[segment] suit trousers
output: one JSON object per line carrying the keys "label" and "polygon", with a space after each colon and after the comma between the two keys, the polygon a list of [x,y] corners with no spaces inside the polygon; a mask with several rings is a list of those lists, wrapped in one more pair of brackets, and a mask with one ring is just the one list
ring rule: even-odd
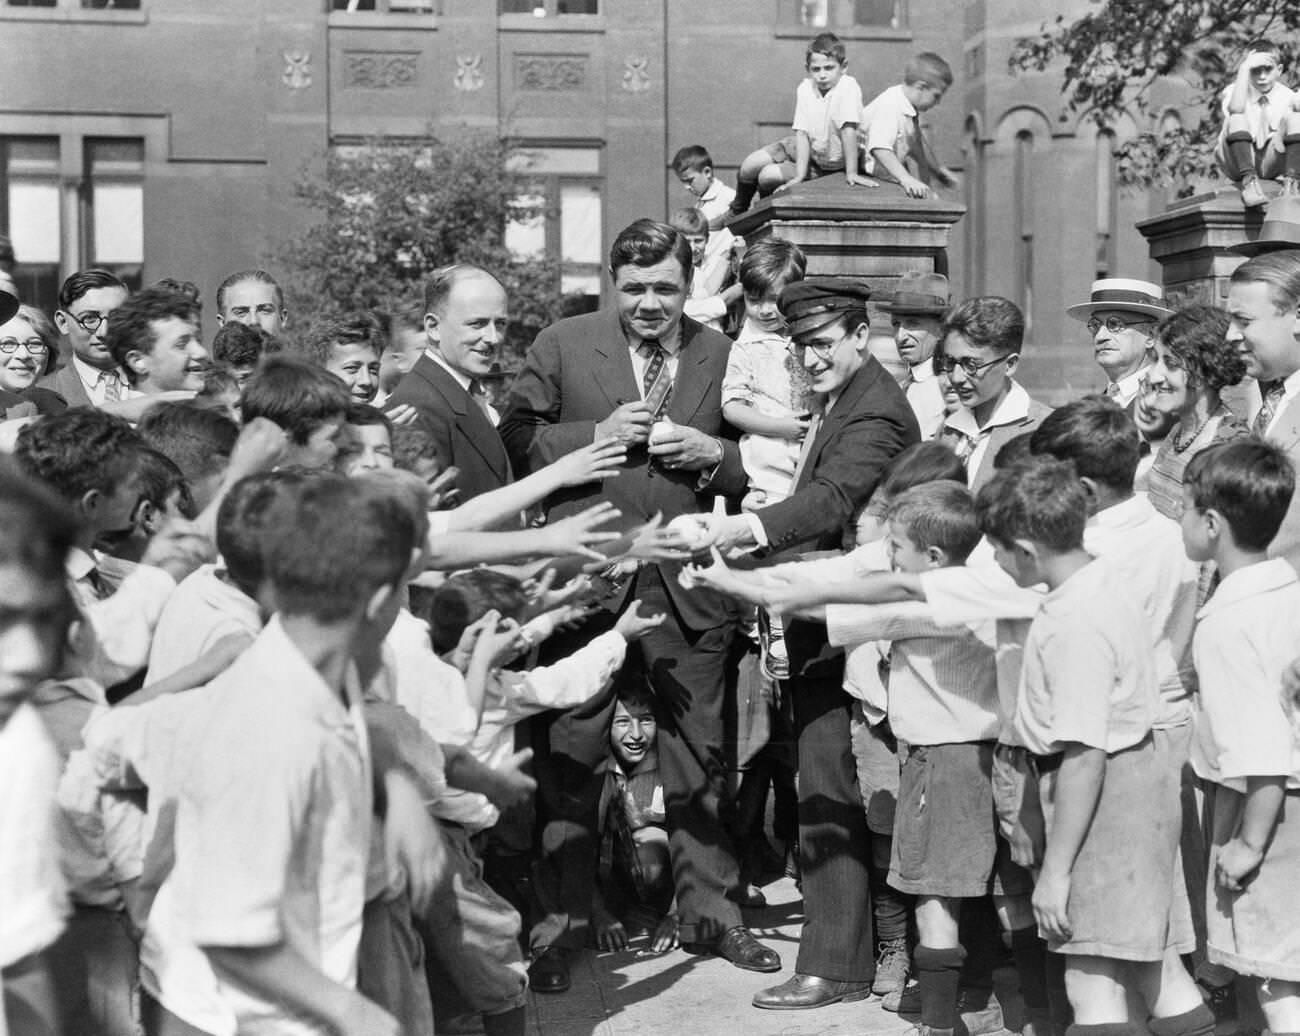
{"label": "suit trousers", "polygon": [[851,742],[851,718],[854,699],[845,693],[839,680],[793,678],[786,684],[793,706],[798,751],[799,845],[805,920],[801,934],[796,972],[835,981],[871,981],[875,972],[869,886],[870,841]]}
{"label": "suit trousers", "polygon": [[[666,621],[630,647],[628,659],[609,692],[573,710],[540,716],[534,741],[542,851],[537,893],[544,916],[533,928],[529,940],[534,953],[550,945],[579,949],[586,943],[597,861],[597,811],[604,776],[598,768],[609,752],[609,730],[617,687],[632,681],[647,681],[657,701],[659,770],[664,789],[671,854],[683,942],[710,942],[742,921],[738,905],[729,898],[739,881],[723,747],[724,676],[734,623],[693,631],[682,624],[657,568],[648,565],[639,572],[629,598],[642,601],[642,614],[667,613]],[[553,645],[551,655],[572,649],[613,626],[617,616],[604,612]]]}

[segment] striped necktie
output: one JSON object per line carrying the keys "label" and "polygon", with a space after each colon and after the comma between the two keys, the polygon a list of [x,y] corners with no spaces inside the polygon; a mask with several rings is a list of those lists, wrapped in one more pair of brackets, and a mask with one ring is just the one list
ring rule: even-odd
{"label": "striped necktie", "polygon": [[1265,437],[1281,402],[1285,394],[1285,384],[1283,379],[1260,383],[1262,403],[1252,425],[1252,433],[1261,438]]}
{"label": "striped necktie", "polygon": [[105,403],[118,402],[122,401],[122,394],[119,376],[116,371],[100,371],[98,382],[103,388],[103,399]]}
{"label": "striped necktie", "polygon": [[657,419],[666,411],[672,390],[672,378],[667,366],[667,354],[657,340],[645,340],[638,349],[647,362],[643,375],[643,399],[653,417]]}

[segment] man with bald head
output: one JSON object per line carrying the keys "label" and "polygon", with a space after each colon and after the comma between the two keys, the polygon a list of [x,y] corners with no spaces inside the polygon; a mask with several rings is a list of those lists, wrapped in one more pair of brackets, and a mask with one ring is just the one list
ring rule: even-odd
{"label": "man with bald head", "polygon": [[401,378],[385,405],[388,411],[407,404],[416,408],[417,420],[435,440],[441,461],[459,470],[456,485],[462,501],[507,484],[512,477],[505,447],[495,429],[499,417],[488,401],[483,382],[500,354],[508,322],[506,290],[494,276],[477,266],[456,264],[435,271],[425,286],[424,329],[427,341],[425,350],[410,371]]}

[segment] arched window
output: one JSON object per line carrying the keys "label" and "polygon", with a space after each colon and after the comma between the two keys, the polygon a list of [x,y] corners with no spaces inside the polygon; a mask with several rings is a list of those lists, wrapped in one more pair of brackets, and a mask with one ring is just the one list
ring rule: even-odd
{"label": "arched window", "polygon": [[1025,315],[1027,334],[1030,329],[1033,299],[1034,237],[1033,212],[1034,195],[1033,168],[1034,134],[1028,130],[1020,130],[1015,138],[1013,182],[1014,230],[1014,265],[1016,281],[1017,302]]}
{"label": "arched window", "polygon": [[1116,185],[1115,150],[1115,135],[1110,129],[1104,129],[1097,132],[1095,144],[1095,189],[1096,279],[1114,276],[1117,260],[1117,233],[1118,203]]}

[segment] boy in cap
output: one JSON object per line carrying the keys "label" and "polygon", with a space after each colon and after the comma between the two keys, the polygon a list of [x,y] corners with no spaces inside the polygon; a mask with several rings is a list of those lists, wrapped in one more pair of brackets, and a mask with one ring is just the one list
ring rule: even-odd
{"label": "boy in cap", "polygon": [[1107,377],[1104,394],[1124,408],[1132,415],[1144,374],[1154,360],[1154,324],[1172,312],[1164,300],[1160,286],[1148,281],[1125,278],[1108,278],[1092,282],[1089,302],[1076,304],[1067,309],[1067,315],[1084,322],[1093,340],[1096,361]]}
{"label": "boy in cap", "polygon": [[1220,169],[1240,189],[1243,205],[1248,208],[1264,207],[1268,202],[1259,179],[1282,179],[1283,195],[1300,195],[1300,114],[1296,110],[1298,95],[1279,80],[1280,57],[1276,44],[1262,39],[1249,43],[1233,83],[1224,89],[1221,98],[1223,120],[1216,149],[1216,156]]}
{"label": "boy in cap", "polygon": [[941,274],[908,272],[901,277],[891,298],[878,307],[890,316],[899,355],[909,370],[902,384],[924,440],[933,438],[943,426],[945,411],[942,392],[932,360],[939,338],[943,315],[948,309],[951,297],[947,278]]}

